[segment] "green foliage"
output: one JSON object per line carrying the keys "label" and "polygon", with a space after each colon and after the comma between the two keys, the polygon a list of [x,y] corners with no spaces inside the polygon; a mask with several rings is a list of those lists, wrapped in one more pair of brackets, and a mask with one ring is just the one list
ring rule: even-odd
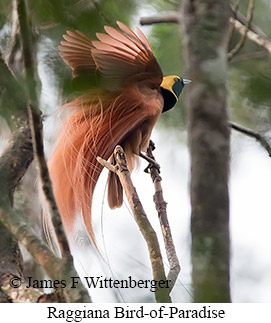
{"label": "green foliage", "polygon": [[243,86],[242,91],[243,96],[248,98],[248,99],[253,105],[254,109],[261,109],[262,106],[266,106],[271,110],[271,86],[270,88],[271,80],[270,59],[265,59],[256,63],[255,64],[255,68],[252,72],[249,68],[249,63],[240,64],[240,69],[243,75],[245,81]]}

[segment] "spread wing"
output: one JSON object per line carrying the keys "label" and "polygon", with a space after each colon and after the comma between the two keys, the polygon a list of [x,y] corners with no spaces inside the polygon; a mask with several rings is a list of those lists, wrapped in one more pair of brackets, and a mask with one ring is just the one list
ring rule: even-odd
{"label": "spread wing", "polygon": [[148,41],[142,32],[137,28],[137,35],[129,28],[121,22],[117,22],[120,30],[107,26],[104,27],[107,34],[96,33],[98,40],[92,40],[86,35],[78,31],[73,32],[69,31],[63,36],[65,40],[61,42],[60,51],[60,55],[68,65],[72,68],[74,78],[90,79],[98,73],[102,86],[109,91],[119,91],[128,84],[132,82],[137,82],[144,81],[146,86],[153,88],[158,88],[162,81],[163,75],[160,67],[154,55],[151,47]]}
{"label": "spread wing", "polygon": [[63,35],[64,41],[61,41],[61,46],[59,46],[60,54],[66,64],[72,68],[73,72],[73,80],[72,82],[75,88],[76,89],[83,90],[88,88],[96,84],[96,75],[95,77],[96,66],[92,56],[91,52],[93,48],[91,38],[85,34],[79,31],[71,32],[73,31],[67,31],[67,35]]}

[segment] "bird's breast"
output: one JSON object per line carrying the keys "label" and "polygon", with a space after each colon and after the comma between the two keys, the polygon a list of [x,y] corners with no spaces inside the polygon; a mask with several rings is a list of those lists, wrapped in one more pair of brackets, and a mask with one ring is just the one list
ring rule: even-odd
{"label": "bird's breast", "polygon": [[164,103],[164,100],[162,95],[159,89],[154,89],[142,87],[138,87],[134,92],[134,95],[140,98],[142,108],[146,114],[152,116],[157,114],[158,112],[159,116],[162,111]]}

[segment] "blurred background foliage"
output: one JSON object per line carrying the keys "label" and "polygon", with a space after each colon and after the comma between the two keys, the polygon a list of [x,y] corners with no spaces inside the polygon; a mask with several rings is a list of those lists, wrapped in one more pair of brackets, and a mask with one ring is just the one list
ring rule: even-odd
{"label": "blurred background foliage", "polygon": [[[270,55],[250,41],[247,41],[244,47],[232,61],[229,71],[229,100],[231,111],[231,119],[252,128],[269,136],[269,127],[271,119],[271,59]],[[255,7],[253,17],[253,23],[261,29],[269,40],[271,37],[270,20],[271,8],[271,3],[267,0],[255,1]],[[240,12],[246,15],[248,1],[239,1],[239,8]],[[234,46],[241,36],[234,32],[230,46]]]}
{"label": "blurred background foliage", "polygon": [[[33,27],[38,39],[38,63],[42,66],[54,87],[49,90],[59,94],[59,103],[64,98],[74,94],[71,84],[71,72],[58,55],[58,46],[66,30],[73,30],[77,29],[86,33],[95,38],[95,32],[102,32],[105,24],[115,26],[115,21],[119,20],[127,24],[132,28],[139,24],[140,17],[168,11],[178,11],[181,2],[172,0],[161,0],[157,1],[145,0],[141,1],[137,0],[67,0],[63,1],[43,0],[27,0]],[[228,88],[231,113],[232,119],[263,132],[267,130],[265,125],[270,123],[271,113],[271,94],[270,83],[271,79],[270,56],[250,41],[247,40],[246,44],[230,64]],[[141,27],[148,37],[153,47],[156,56],[161,65],[165,75],[171,74],[184,75],[185,71],[182,55],[180,28],[174,24],[162,24],[158,25]],[[8,45],[11,31],[12,1],[8,0],[1,0],[0,7],[0,50],[5,53]],[[253,22],[270,38],[271,34],[270,23],[271,5],[268,0],[258,0],[255,6]],[[185,124],[185,113],[182,98],[177,106],[169,113],[163,114],[159,123],[161,127],[183,129]],[[239,1],[239,11],[246,15],[248,0]],[[239,41],[240,35],[234,31],[230,44],[230,49]],[[57,107],[51,107],[52,102],[42,102],[46,106],[51,106],[50,112]],[[44,111],[46,115],[49,111]]]}
{"label": "blurred background foliage", "polygon": [[[104,25],[116,26],[115,22],[119,20],[127,24],[134,30],[139,24],[140,17],[158,14],[167,11],[179,11],[181,1],[176,0],[49,0],[27,0],[33,31],[36,36],[38,72],[41,83],[41,108],[46,120],[53,115],[59,105],[69,98],[76,95],[71,85],[71,71],[58,55],[58,47],[66,30],[79,30],[88,34],[95,39],[95,32],[102,32]],[[269,54],[248,40],[242,49],[229,65],[228,92],[228,98],[231,120],[256,130],[270,137],[271,109],[271,59]],[[157,25],[140,27],[147,36],[165,75],[176,74],[185,77],[185,68],[182,56],[181,28],[175,24],[163,24]],[[175,136],[184,142],[186,136],[180,135],[186,133],[186,122],[184,100],[185,92],[175,108],[161,116],[157,127],[165,132],[174,132]],[[8,55],[8,49],[12,28],[12,0],[0,0],[0,50],[3,56]],[[270,0],[256,0],[253,22],[271,39],[271,5]],[[9,105],[1,104],[0,115],[7,119],[12,118],[14,112]],[[249,0],[240,0],[238,9],[245,16]],[[240,35],[234,31],[230,44],[230,49],[239,41]],[[50,132],[49,137],[55,132],[54,124]],[[2,130],[8,131],[1,121],[0,123]],[[187,299],[191,300],[189,291]],[[143,301],[149,301],[148,297]],[[237,1],[232,1],[233,5]]]}

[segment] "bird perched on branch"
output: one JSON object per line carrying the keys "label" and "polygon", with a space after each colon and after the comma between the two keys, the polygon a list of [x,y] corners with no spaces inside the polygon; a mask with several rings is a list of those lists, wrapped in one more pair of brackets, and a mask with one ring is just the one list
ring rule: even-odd
{"label": "bird perched on branch", "polygon": [[[60,137],[48,164],[54,192],[64,227],[67,233],[73,233],[75,220],[82,215],[85,226],[93,242],[95,242],[91,218],[91,206],[94,189],[102,169],[96,158],[99,156],[106,160],[110,158],[111,163],[115,163],[113,151],[117,144],[121,145],[126,153],[129,170],[132,171],[141,153],[146,151],[153,128],[162,112],[169,110],[175,105],[183,88],[189,81],[177,76],[168,76],[164,77],[150,45],[143,33],[137,28],[137,34],[121,22],[117,22],[119,30],[105,26],[106,34],[96,33],[98,40],[93,40],[88,36],[78,31],[72,32],[68,30],[61,43],[60,50],[60,55],[73,72],[73,85],[84,92],[71,102],[64,105],[62,109],[71,108],[71,114],[62,125]],[[123,201],[123,192],[121,184],[116,174],[109,171],[108,182],[108,201],[110,208],[114,209],[121,206]]]}

